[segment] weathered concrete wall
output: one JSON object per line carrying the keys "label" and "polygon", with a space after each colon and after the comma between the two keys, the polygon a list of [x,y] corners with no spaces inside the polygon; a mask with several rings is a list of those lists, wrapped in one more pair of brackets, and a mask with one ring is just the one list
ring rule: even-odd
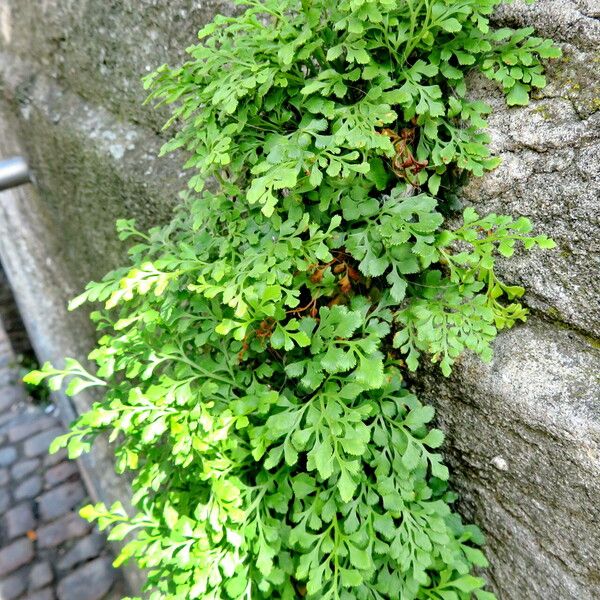
{"label": "weathered concrete wall", "polygon": [[[500,169],[467,187],[463,195],[483,212],[496,211],[530,216],[539,230],[555,237],[558,250],[521,255],[503,266],[507,279],[523,283],[534,314],[529,323],[499,337],[491,366],[467,357],[448,381],[427,373],[417,386],[439,409],[440,424],[448,432],[447,452],[461,498],[461,510],[482,525],[489,537],[490,575],[501,600],[585,600],[600,597],[600,381],[600,319],[598,195],[600,188],[600,3],[596,0],[539,0],[536,5],[512,4],[499,11],[498,20],[509,25],[531,24],[563,45],[566,57],[549,65],[549,86],[527,109],[506,109],[494,87],[482,83],[477,91],[497,108],[490,122],[495,150],[505,159]],[[163,116],[141,106],[144,95],[138,78],[159,64],[179,60],[197,31],[214,13],[232,10],[227,1],[159,0],[1,0],[0,9],[0,156],[24,152],[33,166],[37,185],[0,195],[0,253],[39,358],[57,361],[64,355],[84,356],[94,337],[83,313],[67,314],[64,304],[88,281],[117,264],[122,255],[112,228],[115,218],[135,215],[145,226],[167,219],[182,183],[177,159],[154,159],[163,140],[159,131]],[[90,482],[106,501],[122,494],[122,483],[112,477],[107,449],[102,446],[87,461]],[[82,398],[75,407],[62,400],[63,414],[70,417],[90,400]]]}

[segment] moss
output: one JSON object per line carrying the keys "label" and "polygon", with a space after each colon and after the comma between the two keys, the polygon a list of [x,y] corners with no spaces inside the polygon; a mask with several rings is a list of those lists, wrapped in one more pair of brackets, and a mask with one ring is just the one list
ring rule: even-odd
{"label": "moss", "polygon": [[546,314],[550,319],[561,322],[561,323],[564,322],[564,318],[562,314],[556,307],[552,306],[549,306],[545,311]]}
{"label": "moss", "polygon": [[535,108],[534,108],[532,112],[540,115],[544,120],[548,121],[552,119],[553,117],[552,113],[547,105],[541,105]]}
{"label": "moss", "polygon": [[595,349],[600,349],[600,339],[594,338],[590,336],[585,336],[587,342]]}

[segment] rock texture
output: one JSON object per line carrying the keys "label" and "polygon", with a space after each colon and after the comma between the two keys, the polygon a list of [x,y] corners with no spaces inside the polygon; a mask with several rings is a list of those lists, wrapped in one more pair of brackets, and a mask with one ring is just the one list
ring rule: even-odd
{"label": "rock texture", "polygon": [[536,96],[528,108],[508,109],[495,89],[481,81],[476,93],[495,106],[490,122],[494,151],[502,157],[504,164],[485,178],[473,181],[464,191],[464,199],[483,211],[529,216],[538,231],[551,235],[558,244],[557,250],[520,254],[501,265],[505,279],[527,287],[526,302],[534,312],[528,323],[499,336],[490,366],[466,356],[448,381],[431,372],[414,384],[423,397],[437,405],[440,425],[447,433],[446,449],[455,486],[461,495],[460,510],[482,527],[488,536],[489,576],[500,600],[584,600],[600,597],[600,335],[600,209],[600,5],[592,0],[541,0],[532,6],[519,2],[503,7],[496,16],[500,24],[514,26],[535,25],[539,34],[552,37],[562,46],[565,58],[548,64],[548,87]]}
{"label": "rock texture", "polygon": [[500,336],[495,346],[495,357],[491,364],[483,365],[475,358],[465,358],[451,379],[442,383],[436,373],[419,381],[421,395],[436,403],[440,425],[447,435],[446,445],[454,485],[460,493],[462,512],[479,524],[488,536],[488,555],[493,566],[489,572],[501,600],[575,600],[600,597],[600,451],[600,352],[579,335],[565,328],[554,328],[539,319],[531,319],[529,323]]}
{"label": "rock texture", "polygon": [[550,318],[569,324],[596,338],[600,338],[600,283],[592,274],[600,271],[600,218],[598,196],[600,188],[600,32],[599,5],[595,2],[559,0],[542,0],[532,6],[519,3],[505,6],[498,16],[500,24],[519,27],[531,24],[537,28],[537,34],[551,37],[560,43],[564,53],[564,58],[548,63],[548,86],[536,95],[529,107],[510,110],[492,87],[481,85],[478,93],[495,106],[490,121],[493,151],[503,158],[503,165],[483,179],[473,180],[464,193],[465,198],[487,212],[493,211],[530,217],[537,228],[552,236],[558,244],[558,251],[529,253],[506,261],[504,269],[508,278],[524,285],[528,289],[527,301],[530,306],[546,313]]}
{"label": "rock texture", "polygon": [[[548,65],[549,86],[526,108],[506,108],[498,91],[488,83],[477,82],[476,93],[495,106],[490,122],[494,151],[504,158],[501,168],[465,188],[463,198],[483,211],[530,216],[537,230],[556,238],[558,250],[519,255],[501,266],[506,279],[527,286],[526,302],[534,312],[529,322],[497,339],[495,360],[488,366],[466,356],[449,381],[427,372],[416,386],[422,395],[437,405],[440,423],[448,435],[446,449],[465,516],[479,522],[489,537],[490,577],[500,600],[589,600],[600,597],[600,518],[598,507],[600,456],[599,359],[600,318],[598,197],[600,186],[600,7],[598,0],[540,0],[532,5],[517,1],[498,10],[497,21],[508,26],[534,25],[541,35],[551,36],[563,46],[564,58]],[[89,279],[99,277],[123,257],[112,226],[117,217],[136,216],[144,227],[167,219],[182,183],[176,159],[154,159],[163,139],[158,130],[164,116],[142,107],[141,76],[160,63],[178,61],[200,27],[216,13],[233,11],[227,1],[161,0],[44,0],[40,2],[0,1],[0,155],[26,153],[38,184],[0,195],[0,254],[37,353],[42,360],[58,361],[65,355],[85,356],[94,337],[83,313],[66,314],[65,304]],[[111,474],[109,453],[101,444],[85,463],[88,482],[100,498],[109,502],[128,493]],[[21,458],[0,451],[0,481],[17,470],[24,481],[39,467],[39,457]],[[73,407],[65,398],[59,399],[62,417],[68,421],[91,400],[82,396]],[[46,474],[57,487],[69,480],[61,468]],[[42,532],[49,544],[61,533],[56,528]],[[88,555],[84,537],[72,554]],[[0,491],[0,511],[8,508],[11,499]],[[75,578],[60,590],[77,589]]]}

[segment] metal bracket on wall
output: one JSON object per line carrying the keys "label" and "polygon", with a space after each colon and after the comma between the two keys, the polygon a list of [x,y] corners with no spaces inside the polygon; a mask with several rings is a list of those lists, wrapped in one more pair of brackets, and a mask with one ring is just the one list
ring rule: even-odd
{"label": "metal bracket on wall", "polygon": [[21,157],[14,157],[0,161],[0,192],[11,188],[31,182],[31,175],[26,161]]}

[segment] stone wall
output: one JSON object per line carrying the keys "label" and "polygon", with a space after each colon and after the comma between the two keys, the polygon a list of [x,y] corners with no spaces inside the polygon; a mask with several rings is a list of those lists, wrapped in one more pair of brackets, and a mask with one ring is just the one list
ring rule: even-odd
{"label": "stone wall", "polygon": [[[519,256],[505,265],[504,275],[528,288],[526,300],[533,313],[529,322],[499,337],[493,362],[487,366],[467,356],[448,381],[427,372],[417,385],[423,395],[437,405],[440,423],[448,435],[447,451],[464,514],[480,523],[489,536],[490,576],[501,600],[585,600],[600,597],[600,381],[600,320],[598,194],[600,187],[600,5],[597,0],[540,0],[533,6],[519,1],[500,10],[497,19],[507,25],[531,25],[562,43],[566,56],[549,67],[549,86],[526,109],[506,109],[494,87],[478,82],[478,93],[497,108],[490,122],[495,151],[505,159],[499,170],[468,186],[463,195],[483,212],[494,210],[530,216],[539,231],[554,236],[558,250]],[[112,224],[117,217],[134,216],[147,226],[167,218],[182,184],[177,158],[154,159],[163,140],[159,131],[163,116],[141,106],[140,76],[163,62],[179,60],[200,26],[216,13],[232,10],[228,2],[181,0],[3,0],[0,4],[0,156],[23,152],[32,163],[37,185],[0,195],[0,254],[40,360],[58,360],[67,353],[83,357],[94,338],[83,313],[67,314],[64,304],[91,278],[100,276],[122,258]],[[102,445],[87,463],[90,482],[100,497],[108,500],[123,493],[107,465],[109,453]],[[62,398],[62,414],[71,416],[90,399],[81,397],[74,407]]]}
{"label": "stone wall", "polygon": [[533,5],[518,3],[502,8],[497,20],[508,26],[534,25],[538,32],[561,42],[565,57],[548,65],[548,85],[527,108],[507,109],[493,87],[480,82],[477,93],[495,106],[490,122],[494,152],[502,156],[503,164],[487,177],[472,182],[464,191],[464,198],[482,211],[529,216],[537,230],[552,236],[558,244],[555,251],[532,252],[514,257],[501,267],[506,279],[527,287],[526,302],[533,310],[529,322],[499,336],[492,363],[486,366],[467,356],[449,381],[432,374],[420,382],[421,394],[436,405],[441,426],[447,433],[447,448],[454,484],[461,495],[460,510],[483,527],[489,537],[488,554],[492,563],[491,576],[502,600],[591,600],[600,596],[600,285],[598,277],[600,267],[600,3],[595,0],[543,0]]}

